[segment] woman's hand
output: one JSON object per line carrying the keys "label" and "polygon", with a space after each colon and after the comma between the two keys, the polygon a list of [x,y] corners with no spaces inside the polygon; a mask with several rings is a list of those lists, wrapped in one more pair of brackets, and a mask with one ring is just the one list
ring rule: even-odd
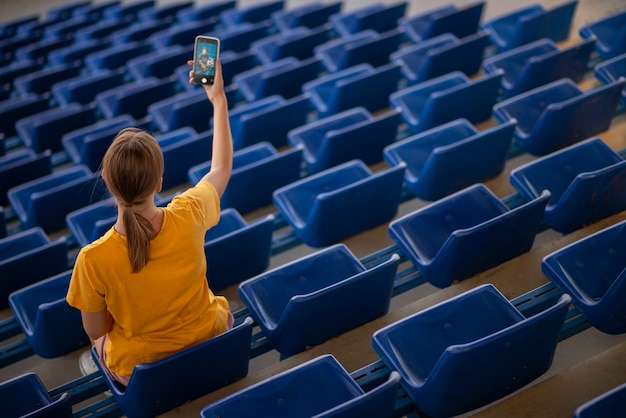
{"label": "woman's hand", "polygon": [[[214,104],[221,99],[225,97],[224,87],[224,83],[222,75],[222,71],[221,60],[217,57],[215,65],[215,72],[214,81],[213,85],[202,84],[202,85],[206,92],[208,99]],[[193,67],[193,60],[186,61],[192,68],[189,72],[189,83],[193,85],[193,78],[194,74]]]}

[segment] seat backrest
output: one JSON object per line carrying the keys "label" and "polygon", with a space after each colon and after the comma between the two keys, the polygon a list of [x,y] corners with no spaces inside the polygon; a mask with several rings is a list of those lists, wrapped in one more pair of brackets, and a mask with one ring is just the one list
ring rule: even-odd
{"label": "seat backrest", "polygon": [[367,41],[346,45],[345,50],[336,63],[336,67],[331,70],[336,71],[348,68],[358,64],[367,63],[375,67],[379,67],[390,63],[389,55],[398,49],[401,43],[404,39],[404,32],[400,29],[392,29],[384,33],[378,35]]}
{"label": "seat backrest", "polygon": [[[483,32],[466,36],[457,42],[447,46],[429,51],[426,61],[421,69],[420,67],[416,82],[440,76],[455,71],[461,71],[469,76],[477,73],[483,60],[484,51],[489,42],[488,35]],[[458,56],[463,56],[464,60],[458,60]]]}
{"label": "seat backrest", "polygon": [[428,28],[423,34],[423,38],[426,39],[446,33],[451,33],[460,38],[474,34],[477,32],[485,3],[484,1],[478,1],[467,6],[445,12],[435,16]]}
{"label": "seat backrest", "polygon": [[509,41],[509,48],[525,44],[543,38],[549,38],[556,42],[562,41],[568,38],[578,0],[570,0],[548,9],[545,9],[544,12],[528,14],[521,17],[517,22],[514,30]]}
{"label": "seat backrest", "polygon": [[284,68],[275,72],[270,72],[262,76],[259,84],[255,92],[255,98],[260,98],[272,95],[280,95],[286,99],[289,99],[301,95],[303,83],[304,84],[317,78],[321,70],[321,61],[316,57],[312,57],[298,62],[292,68]]}

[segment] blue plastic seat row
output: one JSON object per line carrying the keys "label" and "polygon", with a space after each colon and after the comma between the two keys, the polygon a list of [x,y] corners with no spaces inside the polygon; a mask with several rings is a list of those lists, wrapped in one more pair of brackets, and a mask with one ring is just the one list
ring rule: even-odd
{"label": "blue plastic seat row", "polygon": [[305,27],[311,29],[322,26],[329,22],[330,16],[340,12],[342,4],[339,0],[338,2],[324,3],[315,1],[311,1],[300,6],[279,10],[272,13],[271,16],[273,23],[280,31],[291,29],[298,27]]}
{"label": "blue plastic seat row", "polygon": [[28,372],[0,383],[0,413],[5,417],[30,417],[53,418],[72,418],[72,406],[70,396],[67,392],[54,399],[51,398],[46,387],[36,373],[32,372]]}
{"label": "blue plastic seat row", "polygon": [[596,50],[601,58],[605,60],[626,53],[626,9],[625,9],[595,21],[584,24],[579,30],[580,36],[586,39],[594,38],[596,41]]}
{"label": "blue plastic seat row", "polygon": [[363,6],[353,11],[341,13],[337,12],[329,17],[329,21],[340,37],[346,37],[367,30],[372,30],[381,33],[389,31],[398,27],[398,23],[405,15],[409,3],[401,1],[391,5],[386,5],[378,2],[368,6]]}
{"label": "blue plastic seat row", "polygon": [[[615,82],[622,78],[626,78],[626,53],[619,55],[600,63],[595,66],[594,71],[595,76],[604,84],[610,84]],[[626,106],[626,87],[622,90],[621,99],[622,105]]]}
{"label": "blue plastic seat row", "polygon": [[8,153],[7,155],[0,157],[0,205],[5,206],[9,204],[7,193],[11,188],[35,179],[48,175],[52,173],[52,167],[51,152],[48,150],[41,153],[37,153],[27,148],[22,148]]}

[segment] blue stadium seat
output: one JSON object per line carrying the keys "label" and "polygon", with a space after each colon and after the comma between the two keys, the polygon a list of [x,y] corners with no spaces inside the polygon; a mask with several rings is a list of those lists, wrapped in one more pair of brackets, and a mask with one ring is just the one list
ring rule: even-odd
{"label": "blue stadium seat", "polygon": [[561,49],[550,39],[546,38],[520,46],[485,59],[482,65],[484,71],[489,74],[499,70],[503,70],[502,87],[504,97],[511,97],[563,78],[568,78],[577,83],[581,82],[586,73],[595,42],[593,39],[565,47]]}
{"label": "blue stadium seat", "polygon": [[155,0],[136,0],[136,1],[125,3],[127,2],[121,2],[115,6],[109,7],[104,11],[103,17],[106,19],[118,19],[128,17],[135,19],[140,11],[145,9],[154,8],[156,3]]}
{"label": "blue stadium seat", "polygon": [[191,48],[189,57],[193,57],[193,47],[196,35],[201,34],[208,33],[214,30],[217,23],[217,16],[216,18],[200,21],[195,21],[182,24],[182,23],[175,24],[165,30],[156,33],[149,37],[148,42],[153,45],[153,49],[157,50],[175,45]]}
{"label": "blue stadium seat", "polygon": [[[393,167],[373,173],[362,161],[354,160],[297,181],[276,190],[273,195],[274,203],[302,241],[312,247],[323,247],[337,242],[358,233],[389,221],[397,213],[403,181],[404,166]],[[362,211],[358,208],[369,208]]]}
{"label": "blue stadium seat", "polygon": [[20,48],[15,51],[15,58],[18,62],[38,60],[47,58],[48,54],[55,50],[69,46],[73,43],[73,39],[69,34],[64,36],[45,37],[40,41]]}
{"label": "blue stadium seat", "polygon": [[345,37],[367,30],[372,30],[381,33],[389,31],[397,28],[399,20],[404,17],[408,3],[403,1],[390,5],[386,5],[382,3],[375,3],[371,5],[361,6],[351,11],[335,13],[328,18],[333,27],[340,37]]}
{"label": "blue stadium seat", "polygon": [[44,64],[43,60],[24,60],[22,61],[13,61],[8,65],[0,68],[0,85],[8,85],[12,86],[15,79],[20,76],[37,71],[41,70]]}
{"label": "blue stadium seat", "polygon": [[72,405],[69,393],[65,392],[56,399],[51,398],[47,389],[35,372],[28,372],[0,383],[0,414],[5,417],[27,417],[50,418],[72,418]]}
{"label": "blue stadium seat", "polygon": [[105,40],[108,44],[109,42],[110,35],[119,30],[129,27],[134,21],[130,18],[125,19],[113,20],[103,20],[91,26],[79,29],[74,34],[75,39],[82,42],[90,40]]}
{"label": "blue stadium seat", "polygon": [[626,287],[626,277],[624,259],[626,248],[623,243],[626,222],[622,221],[578,240],[544,257],[541,267],[544,274],[562,291],[571,294],[572,302],[593,326],[604,333],[613,334],[622,334],[626,332],[626,305],[625,301]]}
{"label": "blue stadium seat", "polygon": [[[185,127],[189,127],[200,133],[211,129],[210,123],[213,112],[213,108],[207,97],[206,92],[201,88],[195,88],[183,93],[156,102],[148,106],[148,112],[155,124],[161,132],[165,133],[177,129]],[[189,66],[184,71],[188,80]]]}
{"label": "blue stadium seat", "polygon": [[361,388],[341,365],[334,356],[327,354],[308,361],[230,395],[203,408],[200,414],[201,418],[231,418],[247,416],[253,416],[257,418],[302,418],[309,417],[328,418],[332,417],[353,418],[369,416],[380,418],[391,418],[393,414],[395,399],[399,386],[400,374],[392,372],[387,379],[377,387],[366,392]]}
{"label": "blue stadium seat", "polygon": [[28,25],[39,21],[39,16],[35,14],[28,14],[16,18],[3,21],[0,25],[0,36],[4,37],[10,37],[16,34],[21,26]]}
{"label": "blue stadium seat", "polygon": [[161,100],[174,96],[178,91],[178,81],[176,75],[171,76],[163,79],[152,77],[130,83],[124,84],[102,92],[97,94],[95,100],[99,110],[103,113],[106,118],[111,118],[125,114],[128,114],[136,119],[140,119],[148,114],[148,107],[152,104]]}
{"label": "blue stadium seat", "polygon": [[497,72],[477,78],[469,79],[463,72],[456,71],[402,89],[390,95],[389,100],[392,107],[401,110],[403,118],[413,133],[419,133],[455,119],[464,118],[473,123],[485,121],[492,116],[492,109],[498,98],[503,72]]}
{"label": "blue stadium seat", "polygon": [[150,44],[149,39],[152,35],[166,30],[171,27],[172,23],[170,20],[159,20],[155,21],[137,21],[133,24],[127,27],[114,32],[110,36],[111,45],[123,45],[134,42],[145,42]]}
{"label": "blue stadium seat", "polygon": [[394,110],[375,116],[363,107],[356,107],[340,113],[305,124],[290,131],[288,135],[289,144],[294,147],[301,147],[303,151],[303,157],[308,173],[315,173],[354,159],[359,159],[369,165],[379,162],[383,157],[383,149],[396,140],[401,122],[401,116],[399,111]]}
{"label": "blue stadium seat", "polygon": [[325,3],[312,1],[305,4],[298,6],[273,12],[271,18],[275,26],[281,31],[292,29],[298,27],[306,27],[312,29],[328,23],[330,16],[341,11],[342,2]]}
{"label": "blue stadium seat", "polygon": [[534,155],[544,155],[593,136],[608,129],[619,102],[621,92],[626,84],[626,77],[615,82],[583,91],[571,79],[561,79],[496,103],[493,108],[493,114],[498,121],[502,122],[512,119],[517,121],[515,139],[524,150]]}
{"label": "blue stadium seat", "polygon": [[121,2],[121,0],[106,0],[95,3],[87,2],[87,3],[72,10],[72,16],[89,16],[94,18],[99,19],[103,17],[106,10],[110,8],[118,6]]}
{"label": "blue stadium seat", "polygon": [[[397,91],[401,81],[401,70],[400,65],[392,63],[374,69],[370,64],[361,64],[330,74],[321,75],[316,79],[306,83],[302,86],[302,90],[309,98],[321,117],[326,117],[359,106],[364,107],[371,112],[375,112],[389,108],[389,96]],[[371,89],[374,85],[377,89]]]}
{"label": "blue stadium seat", "polygon": [[219,14],[224,11],[230,9],[235,8],[237,5],[235,0],[220,0],[209,3],[203,4],[198,4],[191,8],[183,9],[177,12],[176,17],[179,22],[188,22],[201,21],[215,18],[219,18]]}
{"label": "blue stadium seat", "polygon": [[22,148],[10,152],[6,155],[0,157],[0,205],[5,206],[9,204],[7,193],[11,188],[43,176],[51,174],[52,170],[51,152],[48,150],[41,153],[37,153],[27,148]]}
{"label": "blue stadium seat", "polygon": [[63,4],[55,5],[50,7],[46,9],[45,15],[46,19],[68,19],[73,16],[74,11],[91,3],[89,0],[71,0]]}
{"label": "blue stadium seat", "polygon": [[92,355],[121,410],[129,418],[153,417],[222,387],[247,375],[248,369],[253,322],[251,318],[229,331],[155,362],[139,364],[134,369],[126,388],[113,381],[103,369],[94,348],[92,348]]}
{"label": "blue stadium seat", "polygon": [[9,305],[28,341],[30,346],[38,356],[49,359],[62,356],[89,344],[90,340],[84,331],[80,311],[70,306],[65,299],[68,289],[72,270],[67,271],[21,289],[14,292],[9,296]]}
{"label": "blue stadium seat", "polygon": [[46,233],[40,228],[36,227],[14,233],[0,240],[0,308],[8,308],[8,297],[12,292],[65,271],[69,268],[68,255],[68,247],[65,239],[61,238],[51,242]]}
{"label": "blue stadium seat", "polygon": [[87,69],[94,73],[100,70],[109,69],[114,71],[126,66],[127,62],[131,59],[148,53],[152,51],[151,47],[148,43],[142,42],[129,42],[119,45],[111,46],[105,50],[92,53],[86,56],[84,62]]}
{"label": "blue stadium seat", "polygon": [[19,36],[12,36],[5,39],[0,39],[0,56],[6,57],[10,60],[14,59],[14,54],[16,50],[24,46],[30,45],[37,42],[41,41],[41,35],[37,34],[26,34]]}
{"label": "blue stadium seat", "polygon": [[157,5],[151,8],[144,8],[137,13],[137,17],[139,21],[173,19],[175,20],[178,12],[182,10],[191,8],[193,5],[193,1],[178,0],[171,3]]}
{"label": "blue stadium seat", "polygon": [[69,17],[53,25],[48,26],[43,30],[43,38],[68,36],[72,36],[74,32],[83,28],[91,26],[97,22],[94,18],[87,16],[79,16],[75,17]]}
{"label": "blue stadium seat", "polygon": [[81,71],[81,65],[76,62],[66,64],[61,64],[49,66],[43,69],[21,76],[15,77],[13,84],[14,91],[21,96],[29,94],[35,94],[40,95],[50,91],[50,85],[78,76]]}
{"label": "blue stadium seat", "polygon": [[9,190],[8,195],[9,200],[24,228],[39,226],[47,232],[59,230],[65,227],[65,216],[74,210],[107,197],[106,187],[98,174],[93,174],[86,166],[78,165],[59,170],[47,176],[24,183]]}
{"label": "blue stadium seat", "polygon": [[44,111],[50,109],[50,94],[39,95],[29,94],[21,97],[15,97],[6,99],[0,102],[0,133],[3,133],[7,138],[13,136],[17,133],[15,125],[16,121]]}
{"label": "blue stadium seat", "polygon": [[155,135],[163,153],[165,168],[163,176],[163,185],[164,189],[168,189],[182,185],[188,181],[188,171],[191,167],[201,163],[211,158],[212,152],[212,131],[207,134],[198,135],[195,130],[189,127],[184,127],[165,133]]}
{"label": "blue stadium seat", "polygon": [[492,43],[499,52],[505,51],[543,38],[551,39],[556,42],[568,39],[578,0],[564,2],[546,9],[538,3],[524,6],[486,21],[480,25],[481,29],[488,33]]}
{"label": "blue stadium seat", "polygon": [[510,176],[510,180],[514,187],[528,200],[534,199],[542,190],[550,190],[551,196],[544,214],[545,223],[559,232],[567,233],[626,209],[626,161],[599,138],[591,138],[532,161],[512,170]]}
{"label": "blue stadium seat", "polygon": [[[488,36],[484,33],[469,35],[461,39],[448,32],[409,46],[403,47],[390,55],[391,61],[401,65],[402,72],[409,84],[417,84],[423,81],[447,74],[454,71],[460,71],[469,76],[473,75],[479,71],[482,63],[485,49],[488,45]],[[459,60],[460,55],[463,59]]]}
{"label": "blue stadium seat", "polygon": [[401,383],[420,411],[431,416],[452,416],[473,410],[502,398],[536,379],[547,371],[552,363],[560,334],[571,299],[570,295],[562,295],[555,304],[526,319],[492,284],[486,284],[452,297],[429,308],[398,321],[374,333],[372,340],[374,348],[391,370],[396,371],[401,375]]}
{"label": "blue stadium seat", "polygon": [[603,393],[579,406],[574,413],[574,418],[618,417],[621,413],[623,405],[626,403],[626,383],[623,383]]}
{"label": "blue stadium seat", "polygon": [[268,64],[283,58],[289,57],[293,57],[301,60],[313,57],[315,48],[329,40],[331,36],[331,29],[330,25],[325,25],[317,28],[311,29],[303,27],[299,27],[274,34],[253,42],[250,47],[262,64]]}
{"label": "blue stadium seat", "polygon": [[275,0],[270,0],[260,3],[232,8],[223,11],[219,14],[221,23],[227,27],[231,27],[243,23],[259,23],[271,19],[272,13],[283,9],[285,5],[284,0],[273,1]]}
{"label": "blue stadium seat", "polygon": [[34,34],[39,36],[43,36],[43,33],[46,27],[51,26],[64,21],[64,18],[48,18],[41,20],[37,19],[33,21],[20,25],[17,29],[16,34],[19,36],[27,34]]}
{"label": "blue stadium seat", "polygon": [[82,66],[84,58],[89,54],[107,49],[110,45],[108,41],[99,39],[86,39],[88,40],[75,41],[72,45],[52,51],[48,54],[48,64],[66,64],[77,63]]}
{"label": "blue stadium seat", "polygon": [[[207,276],[211,289],[216,292],[261,273],[269,266],[274,225],[274,215],[269,215],[250,223],[246,222],[236,209],[228,208],[221,211],[219,223],[207,232],[204,246],[207,263]],[[247,261],[241,264],[242,259]]]}
{"label": "blue stadium seat", "polygon": [[113,226],[117,218],[117,207],[112,197],[85,206],[67,214],[66,219],[66,224],[77,244],[81,248],[92,242],[101,236]]}
{"label": "blue stadium seat", "polygon": [[485,2],[476,2],[464,7],[458,7],[453,4],[448,4],[434,8],[422,13],[400,19],[399,24],[405,31],[409,39],[416,43],[448,33],[460,38],[475,34],[478,30]]}
{"label": "blue stadium seat", "polygon": [[245,281],[239,285],[239,295],[272,347],[279,351],[284,358],[302,352],[306,347],[316,345],[388,313],[399,257],[395,254],[377,266],[367,269],[344,244],[336,244],[291,262]]}
{"label": "blue stadium seat", "polygon": [[384,150],[384,159],[391,165],[406,164],[405,184],[414,195],[423,200],[434,201],[476,183],[485,181],[495,177],[503,172],[516,123],[512,121],[479,131],[467,119],[456,119],[389,145]]}
{"label": "blue stadium seat", "polygon": [[140,81],[147,78],[153,77],[161,79],[166,78],[174,74],[177,68],[193,57],[193,39],[187,48],[179,45],[162,46],[157,50],[129,60],[127,63],[128,70],[132,78],[136,81]]}
{"label": "blue stadium seat", "polygon": [[[622,78],[626,78],[626,53],[625,53],[602,62],[598,64],[594,67],[594,76],[604,84],[610,84]],[[626,106],[626,86],[622,91],[621,98],[622,104]]]}
{"label": "blue stadium seat", "polygon": [[214,34],[216,36],[220,38],[220,52],[230,51],[238,53],[248,51],[252,43],[257,40],[266,37],[272,33],[274,29],[270,20],[257,23],[243,23],[230,27],[225,28]]}
{"label": "blue stadium seat", "polygon": [[[235,151],[233,158],[233,171],[227,187],[221,199],[221,207],[226,208],[234,208],[241,213],[246,213],[271,204],[274,190],[298,180],[300,176],[302,157],[302,150],[298,148],[286,150],[278,153],[275,147],[267,141],[258,143]],[[188,173],[190,183],[195,184],[209,171],[211,163],[209,161],[190,168]]]}
{"label": "blue stadium seat", "polygon": [[579,31],[581,37],[585,39],[595,38],[596,42],[595,44],[596,50],[601,58],[605,60],[626,53],[626,8],[613,14],[589,23],[582,25]]}
{"label": "blue stadium seat", "polygon": [[54,98],[59,105],[65,106],[73,102],[84,105],[88,104],[94,101],[97,94],[110,89],[120,86],[125,83],[127,72],[124,68],[113,70],[100,70],[91,74],[83,74],[71,79],[59,82],[52,85],[51,90]]}
{"label": "blue stadium seat", "polygon": [[483,184],[479,183],[440,199],[428,205],[391,222],[388,229],[390,235],[428,282],[439,288],[445,288],[457,282],[489,269],[530,250],[541,222],[544,210],[550,195],[548,191],[543,192],[538,198],[511,209],[501,201]]}

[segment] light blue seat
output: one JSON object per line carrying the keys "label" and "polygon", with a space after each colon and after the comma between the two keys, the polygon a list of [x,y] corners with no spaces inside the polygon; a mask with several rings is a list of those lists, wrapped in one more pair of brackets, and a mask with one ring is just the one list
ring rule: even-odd
{"label": "light blue seat", "polygon": [[332,417],[353,418],[369,416],[380,418],[391,418],[393,414],[395,397],[399,387],[399,374],[391,373],[386,381],[366,393],[330,353],[315,358],[232,394],[203,408],[200,414],[201,418],[231,418],[249,416],[260,418],[328,418]]}
{"label": "light blue seat", "polygon": [[512,121],[479,131],[467,119],[457,119],[388,145],[384,150],[384,160],[391,165],[406,164],[405,184],[414,195],[423,200],[433,201],[472,185],[495,177],[503,171],[516,124]]}
{"label": "light blue seat", "polygon": [[464,118],[473,123],[485,121],[492,116],[492,109],[498,98],[502,76],[502,71],[470,80],[463,72],[455,71],[399,90],[390,95],[389,101],[393,108],[399,109],[410,131],[414,133],[419,133],[432,128],[459,118]]}
{"label": "light blue seat", "polygon": [[399,257],[395,254],[377,266],[367,269],[344,244],[336,244],[291,262],[245,281],[239,285],[239,295],[272,347],[279,351],[283,357],[299,353],[309,346],[314,346],[388,313]]}
{"label": "light blue seat", "polygon": [[24,183],[9,190],[8,195],[9,200],[24,228],[30,228],[36,226],[43,228],[47,232],[55,231],[65,227],[65,216],[72,211],[106,197],[108,193],[104,184],[99,175],[91,172],[86,166],[78,165],[59,170],[49,175]]}
{"label": "light blue seat", "polygon": [[626,223],[622,221],[570,244],[544,257],[541,267],[544,274],[562,291],[571,294],[573,303],[593,326],[604,333],[613,334],[622,334],[626,332],[626,264],[623,259],[626,249],[623,243]]}
{"label": "light blue seat", "polygon": [[275,0],[270,0],[255,4],[227,9],[219,14],[221,23],[228,27],[231,27],[243,23],[259,23],[271,19],[271,14],[284,8],[285,4],[284,0],[273,1]]}
{"label": "light blue seat", "polygon": [[[300,176],[302,157],[302,150],[297,148],[289,149],[279,153],[273,145],[264,141],[235,151],[233,158],[233,170],[228,186],[221,198],[221,207],[226,208],[234,208],[241,213],[246,213],[271,204],[274,190],[298,180]],[[190,168],[188,173],[190,182],[195,185],[209,170],[212,163],[209,161]]]}
{"label": "light blue seat", "polygon": [[543,38],[551,39],[556,42],[568,39],[578,0],[564,2],[549,8],[545,8],[538,3],[520,7],[512,11],[485,21],[479,27],[488,33],[492,43],[499,52],[505,51]]}
{"label": "light blue seat", "polygon": [[190,22],[207,20],[215,18],[219,18],[219,14],[224,11],[230,9],[235,8],[237,5],[235,0],[219,0],[217,1],[205,4],[198,4],[191,8],[187,8],[180,10],[176,13],[176,19],[180,22]]}
{"label": "light blue seat", "polygon": [[49,359],[59,357],[90,344],[90,340],[84,330],[80,311],[70,306],[65,299],[68,290],[71,274],[71,270],[59,274],[11,293],[9,297],[9,305],[30,346],[38,356]]}
{"label": "light blue seat", "polygon": [[[596,65],[594,69],[594,76],[604,84],[610,84],[622,78],[626,78],[626,53],[625,53],[602,62]],[[622,104],[626,106],[626,87],[622,90],[621,99]]]}
{"label": "light blue seat", "polygon": [[320,45],[328,41],[331,37],[331,25],[324,25],[313,29],[301,27],[286,30],[253,42],[250,47],[261,63],[266,64],[288,57],[293,57],[297,59],[302,60],[313,57],[315,48]]}
{"label": "light blue seat", "polygon": [[0,205],[5,206],[9,204],[7,193],[11,188],[43,176],[51,174],[52,170],[51,152],[49,150],[41,153],[37,153],[27,148],[22,148],[10,152],[0,158]]}
{"label": "light blue seat", "polygon": [[626,382],[613,388],[584,403],[577,408],[574,413],[574,418],[595,418],[599,417],[610,418],[618,418],[621,414],[623,410],[623,406],[626,402]]}
{"label": "light blue seat", "polygon": [[301,147],[303,151],[303,157],[308,173],[315,173],[354,159],[359,159],[369,166],[382,160],[384,148],[396,140],[401,120],[400,112],[394,110],[375,116],[362,107],[356,107],[346,111],[308,123],[292,130],[288,135],[289,143],[294,147]]}
{"label": "light blue seat", "polygon": [[85,74],[63,81],[55,83],[51,87],[51,91],[54,98],[59,105],[65,106],[73,102],[84,105],[88,104],[94,101],[97,94],[124,84],[127,73],[124,69],[118,69],[116,70],[103,70],[90,74]]}
{"label": "light blue seat", "polygon": [[0,414],[5,418],[20,417],[61,418],[72,418],[72,405],[70,395],[66,392],[55,399],[51,398],[47,389],[35,372],[28,372],[0,383]]}
{"label": "light blue seat", "polygon": [[49,91],[51,84],[75,77],[79,75],[82,67],[77,63],[73,62],[68,64],[61,64],[49,66],[41,70],[37,71],[15,78],[13,85],[15,91],[20,95],[26,95],[30,93],[40,95]]}
{"label": "light blue seat", "polygon": [[[246,222],[236,209],[228,208],[221,211],[219,223],[207,232],[204,246],[207,263],[207,276],[211,289],[216,292],[261,273],[269,266],[271,253],[272,237],[274,229],[274,216],[270,215],[250,223]],[[239,262],[245,258],[245,263]]]}
{"label": "light blue seat", "polygon": [[106,118],[111,118],[125,114],[128,114],[137,120],[147,116],[149,106],[154,103],[173,96],[178,92],[178,82],[176,76],[173,75],[167,78],[160,79],[153,77],[121,85],[97,94],[95,100],[99,110],[103,113]]}
{"label": "light blue seat", "polygon": [[113,381],[103,369],[94,348],[92,348],[92,356],[122,412],[129,418],[153,417],[220,388],[247,375],[250,355],[250,346],[253,324],[252,319],[247,319],[241,324],[236,326],[231,330],[157,361],[139,364],[135,367],[126,388]]}
{"label": "light blue seat", "polygon": [[193,41],[190,41],[189,45],[185,47],[178,45],[162,46],[156,51],[131,59],[127,63],[127,68],[133,79],[139,81],[147,78],[154,77],[161,79],[171,76],[178,67],[189,59],[189,57],[193,57]]}
{"label": "light blue seat", "polygon": [[514,187],[528,200],[536,198],[543,190],[550,190],[551,196],[544,214],[545,223],[559,232],[567,233],[626,209],[626,161],[598,137],[586,140],[532,161],[514,169],[510,175],[510,180]]}
{"label": "light blue seat", "polygon": [[129,60],[148,53],[152,51],[151,47],[148,43],[142,42],[128,42],[123,44],[111,46],[105,50],[94,52],[87,55],[84,60],[85,67],[94,73],[100,70],[108,69],[114,71],[125,66]]}
{"label": "light blue seat", "polygon": [[[478,72],[482,63],[485,49],[489,41],[485,33],[472,34],[460,39],[448,32],[412,45],[403,47],[390,55],[391,61],[401,65],[402,72],[409,84],[417,84],[423,81],[447,74],[454,71],[460,71],[470,76]],[[459,60],[460,55],[463,59]]]}
{"label": "light blue seat", "polygon": [[361,161],[354,160],[310,176],[276,190],[273,195],[274,203],[302,241],[311,247],[320,247],[332,244],[363,231],[372,228],[388,221],[396,215],[399,203],[405,166],[394,167],[374,173]]}
{"label": "light blue seat", "polygon": [[[312,81],[305,83],[302,87],[302,91],[308,95],[313,105],[318,112],[320,117],[326,117],[359,106],[365,107],[369,112],[375,112],[389,108],[389,96],[398,90],[401,80],[401,70],[400,65],[392,63],[374,69],[370,64],[361,64],[330,74],[323,75]],[[377,89],[371,89],[374,85]]]}
{"label": "light blue seat", "polygon": [[401,383],[420,411],[433,417],[446,417],[468,412],[502,398],[538,378],[550,368],[571,299],[569,295],[563,294],[555,304],[536,314],[527,318],[490,283],[477,287],[389,325],[374,333],[372,340],[373,347],[388,367],[401,375]]}
{"label": "light blue seat", "polygon": [[77,40],[69,46],[51,51],[48,55],[48,62],[51,64],[59,64],[57,65],[76,63],[82,65],[85,57],[92,53],[104,50],[110,46],[109,42],[100,38],[95,39]]}
{"label": "light blue seat", "polygon": [[511,209],[502,202],[485,186],[479,183],[441,199],[391,222],[388,229],[390,235],[428,282],[439,288],[445,288],[457,281],[465,279],[496,266],[530,250],[541,222],[544,209],[548,201],[550,194],[547,190],[538,198]]}
{"label": "light blue seat", "polygon": [[8,297],[12,292],[65,271],[69,268],[68,255],[68,245],[63,237],[52,242],[41,228],[36,227],[14,233],[0,240],[0,308],[6,308],[8,304]]}
{"label": "light blue seat", "polygon": [[271,18],[275,26],[281,31],[292,29],[298,27],[306,27],[313,29],[328,23],[330,16],[341,11],[341,2],[324,3],[315,1],[312,1],[299,6],[276,11],[271,14]]}
{"label": "light blue seat", "polygon": [[409,39],[416,43],[448,33],[460,38],[474,34],[478,31],[482,13],[484,8],[485,2],[476,2],[467,6],[459,7],[453,4],[448,4],[431,9],[426,12],[403,18],[399,21],[399,25],[404,29]]}
{"label": "light blue seat", "polygon": [[336,32],[342,37],[346,37],[353,34],[367,30],[373,30],[380,33],[389,31],[398,27],[398,21],[405,16],[408,3],[401,1],[391,5],[387,5],[382,3],[375,3],[371,5],[361,6],[354,10],[341,13],[339,12],[330,16],[329,20]]}
{"label": "light blue seat", "polygon": [[4,134],[7,138],[16,134],[15,122],[19,120],[44,111],[50,109],[50,94],[45,94],[41,95],[29,94],[21,97],[11,97],[4,100],[0,101],[0,134]]}
{"label": "light blue seat", "polygon": [[77,244],[81,248],[92,242],[103,235],[113,226],[117,218],[117,207],[112,197],[85,206],[67,214],[66,219],[66,224]]}
{"label": "light blue seat", "polygon": [[580,36],[585,39],[596,38],[595,48],[602,60],[609,59],[621,54],[626,53],[626,9],[609,15],[600,19],[582,25],[579,31]]}
{"label": "light blue seat", "polygon": [[501,122],[513,119],[517,121],[515,139],[524,150],[534,155],[544,155],[593,136],[608,129],[616,110],[620,96],[626,82],[626,77],[615,82],[583,91],[571,79],[561,79],[494,104],[493,113],[496,119]]}

